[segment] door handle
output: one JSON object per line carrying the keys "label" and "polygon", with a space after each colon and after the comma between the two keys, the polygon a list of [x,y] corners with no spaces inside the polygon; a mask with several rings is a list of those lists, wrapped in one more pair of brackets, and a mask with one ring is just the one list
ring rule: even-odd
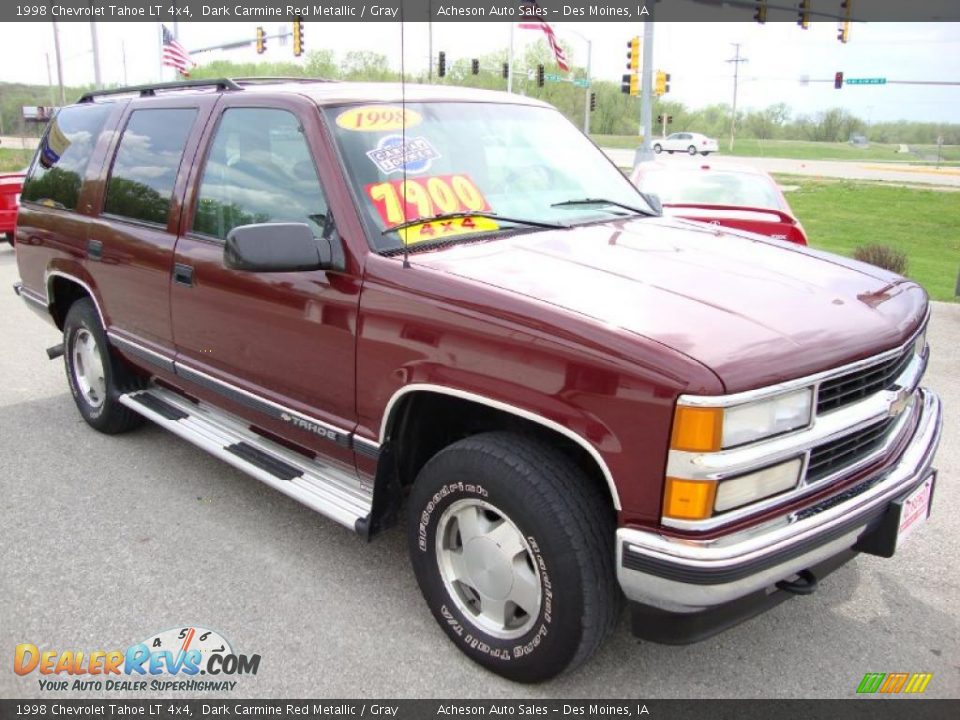
{"label": "door handle", "polygon": [[193,267],[185,264],[175,263],[173,274],[175,283],[189,287],[193,286]]}

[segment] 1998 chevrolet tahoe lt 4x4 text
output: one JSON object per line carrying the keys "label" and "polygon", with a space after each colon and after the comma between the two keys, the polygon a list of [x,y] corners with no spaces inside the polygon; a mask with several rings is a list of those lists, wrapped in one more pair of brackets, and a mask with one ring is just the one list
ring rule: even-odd
{"label": "1998 chevrolet tahoe lt 4x4 text", "polygon": [[694,641],[817,585],[816,581],[861,551],[888,557],[929,512],[942,414],[937,396],[919,386],[927,361],[928,297],[917,284],[877,268],[790,244],[682,220],[666,220],[591,143],[550,106],[519,96],[446,87],[223,79],[93,93],[59,112],[48,128],[24,185],[16,240],[22,299],[62,330],[67,378],[81,415],[98,431],[120,434],[149,419],[366,537],[394,523],[404,505],[412,566],[429,608],[452,641],[474,661],[514,681],[543,681],[588,659],[614,626],[624,595],[630,603],[635,634],[663,642]]}

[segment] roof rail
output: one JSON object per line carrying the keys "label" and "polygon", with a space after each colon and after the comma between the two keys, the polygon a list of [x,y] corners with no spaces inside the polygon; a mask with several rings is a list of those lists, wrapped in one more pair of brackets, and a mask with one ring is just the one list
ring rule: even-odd
{"label": "roof rail", "polygon": [[335,82],[337,81],[324,78],[316,77],[294,76],[254,76],[250,77],[236,77],[231,79],[238,84],[263,84],[289,82],[296,83]]}
{"label": "roof rail", "polygon": [[173,90],[206,87],[215,87],[218,91],[237,90],[244,89],[236,82],[228,77],[218,79],[201,79],[139,85],[91,91],[81,96],[77,103],[92,103],[97,97],[126,94],[137,93],[142,97],[154,96],[158,90]]}

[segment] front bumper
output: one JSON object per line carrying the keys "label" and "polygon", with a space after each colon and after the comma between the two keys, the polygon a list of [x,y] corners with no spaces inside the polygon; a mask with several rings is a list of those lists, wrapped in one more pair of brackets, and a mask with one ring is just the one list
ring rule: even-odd
{"label": "front bumper", "polygon": [[918,486],[929,474],[942,429],[942,405],[934,392],[920,390],[920,413],[914,433],[896,465],[813,507],[730,535],[704,541],[627,528],[617,530],[617,569],[619,582],[629,601],[670,613],[698,613],[767,591],[781,581],[842,556],[850,556],[861,537],[883,517],[890,503]]}

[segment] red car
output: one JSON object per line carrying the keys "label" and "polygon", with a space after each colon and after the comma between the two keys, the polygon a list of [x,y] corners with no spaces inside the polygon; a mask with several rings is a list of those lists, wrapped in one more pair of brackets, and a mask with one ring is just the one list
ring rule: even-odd
{"label": "red car", "polygon": [[14,241],[14,236],[19,200],[24,178],[23,173],[0,175],[0,238],[5,239],[12,245]]}
{"label": "red car", "polygon": [[659,198],[667,215],[735,228],[802,245],[808,244],[804,229],[793,213],[782,192],[772,177],[764,171],[745,165],[730,165],[684,164],[654,162],[640,163],[634,170],[631,179],[640,190]]}

